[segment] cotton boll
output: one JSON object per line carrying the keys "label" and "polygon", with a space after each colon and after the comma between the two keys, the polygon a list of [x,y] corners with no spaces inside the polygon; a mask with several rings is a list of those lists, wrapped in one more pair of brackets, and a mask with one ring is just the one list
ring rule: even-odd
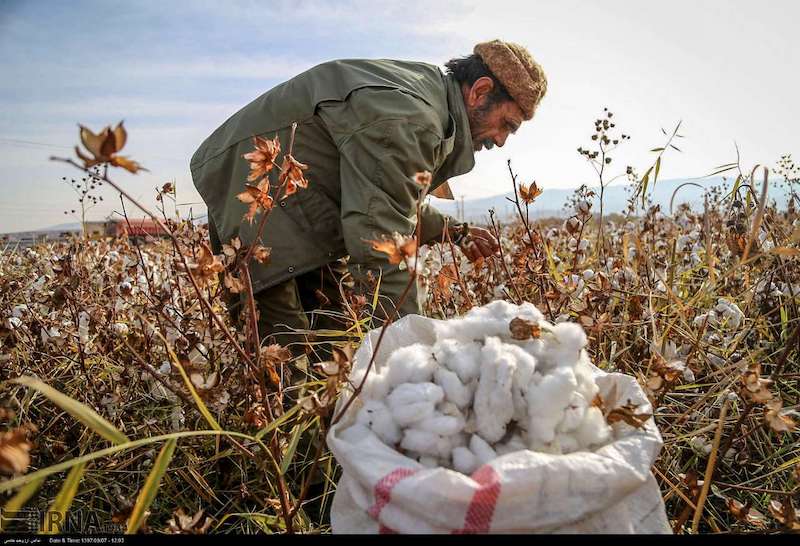
{"label": "cotton boll", "polygon": [[467,475],[471,474],[477,469],[480,464],[475,454],[466,447],[456,447],[452,452],[453,468],[457,471]]}
{"label": "cotton boll", "polygon": [[434,378],[437,384],[441,386],[444,391],[446,399],[461,408],[465,408],[472,402],[474,391],[469,385],[464,385],[461,381],[456,373],[445,368],[438,368],[434,373]]}
{"label": "cotton boll", "polygon": [[585,448],[594,445],[602,445],[608,443],[611,438],[611,429],[606,423],[602,413],[598,407],[589,407],[586,412],[583,421],[574,434],[581,448]]}
{"label": "cotton boll", "polygon": [[512,391],[513,378],[516,365],[516,361],[510,353],[504,350],[500,338],[488,338],[482,352],[481,377],[475,394],[474,407],[478,431],[487,441],[498,442],[505,434],[507,425],[511,420],[514,414],[514,405]]}
{"label": "cotton boll", "polygon": [[558,368],[550,374],[544,376],[538,385],[531,385],[527,396],[529,405],[529,424],[528,431],[532,438],[548,443],[554,439],[556,425],[563,419],[564,410],[568,404],[577,384],[574,372],[569,368]]}
{"label": "cotton boll", "polygon": [[568,405],[564,411],[564,415],[557,427],[557,432],[571,432],[577,429],[583,421],[586,410],[589,404],[582,395],[577,392],[573,392]]}
{"label": "cotton boll", "polygon": [[413,427],[427,431],[432,432],[441,436],[449,436],[454,435],[462,431],[464,426],[464,420],[456,417],[442,414],[436,411],[432,416],[418,422]]}
{"label": "cotton boll", "polygon": [[458,342],[471,342],[482,339],[486,334],[485,322],[479,317],[471,317],[466,316],[461,318],[453,319],[443,322],[435,323],[434,330],[438,341],[446,340]]}
{"label": "cotton boll", "polygon": [[486,441],[477,434],[473,434],[470,440],[469,446],[470,450],[475,456],[479,464],[482,465],[488,463],[488,462],[497,458],[497,453]]}
{"label": "cotton boll", "polygon": [[[387,370],[385,367],[379,372],[373,367],[369,372],[360,395],[365,398],[380,400],[385,399],[392,387],[389,383],[387,376]],[[357,387],[363,380],[365,370],[359,370],[350,376],[350,383]]]}
{"label": "cotton boll", "polygon": [[433,352],[435,360],[441,365],[457,374],[462,383],[467,384],[479,375],[481,347],[480,344],[470,341],[465,342],[452,339],[444,339],[433,345]]}
{"label": "cotton boll", "polygon": [[372,400],[367,400],[364,405],[359,411],[356,421],[369,427],[382,441],[388,445],[393,445],[400,441],[402,434],[389,409],[382,401]]}
{"label": "cotton boll", "polygon": [[581,394],[585,400],[591,402],[599,392],[599,388],[594,380],[594,376],[589,357],[585,350],[582,350],[580,358],[575,366],[574,371],[578,385],[577,392]]}
{"label": "cotton boll", "polygon": [[427,401],[392,407],[391,410],[392,417],[397,424],[402,427],[406,427],[423,420],[432,416],[434,412],[435,404]]}
{"label": "cotton boll", "polygon": [[554,338],[548,341],[547,346],[547,359],[552,367],[574,367],[580,356],[580,351],[587,345],[587,337],[582,327],[574,323],[567,322],[554,325],[552,331]]}
{"label": "cotton boll", "polygon": [[396,423],[401,426],[407,426],[432,416],[436,404],[442,401],[444,393],[441,387],[432,383],[405,383],[396,387],[387,397],[388,406]]}
{"label": "cotton boll", "polygon": [[449,456],[452,450],[452,445],[449,440],[431,432],[413,428],[409,428],[404,431],[400,446],[406,450],[414,451],[423,455],[446,458]]}
{"label": "cotton boll", "polygon": [[512,384],[512,395],[514,410],[512,419],[519,422],[527,420],[528,410],[527,393],[532,377],[535,372],[536,364],[534,357],[521,348],[517,346],[509,344],[505,344],[504,349],[514,356],[516,360],[516,366],[514,372]]}
{"label": "cotton boll", "polygon": [[387,398],[390,407],[425,401],[436,404],[442,401],[444,397],[444,392],[440,386],[429,382],[423,383],[404,383],[394,388]]}
{"label": "cotton boll", "polygon": [[417,343],[395,350],[386,362],[387,378],[391,386],[396,386],[405,383],[420,383],[430,381],[437,364],[432,355],[431,346]]}
{"label": "cotton boll", "polygon": [[448,415],[460,418],[460,419],[464,420],[466,419],[464,413],[453,403],[449,401],[445,400],[437,406],[438,411],[444,415]]}

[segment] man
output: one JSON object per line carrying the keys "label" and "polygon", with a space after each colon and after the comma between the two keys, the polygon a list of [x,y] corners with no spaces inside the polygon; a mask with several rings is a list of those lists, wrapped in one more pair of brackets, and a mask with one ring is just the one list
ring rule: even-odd
{"label": "man", "polygon": [[[476,45],[473,55],[448,61],[446,75],[432,64],[387,60],[342,60],[323,63],[272,89],[237,112],[205,140],[190,160],[194,183],[207,204],[213,252],[221,253],[221,245],[238,235],[246,245],[254,239],[258,222],[241,221],[247,209],[235,196],[243,191],[249,166],[243,155],[253,150],[252,136],[278,137],[284,154],[289,151],[292,122],[297,122],[291,155],[307,166],[308,187],[288,197],[277,194],[277,168],[269,173],[274,203],[263,234],[264,245],[271,248],[271,263],[250,265],[262,336],[309,328],[308,312],[321,308],[323,318],[340,309],[340,282],[345,271],[342,258],[350,256],[346,266],[355,285],[378,279],[382,314],[420,313],[415,285],[400,302],[409,281],[409,272],[389,263],[387,254],[375,250],[368,241],[392,234],[412,235],[419,220],[422,244],[443,240],[445,225],[470,260],[491,256],[499,249],[496,239],[484,228],[458,224],[429,205],[423,205],[417,220],[417,202],[423,188],[414,181],[416,172],[432,172],[431,191],[446,191],[448,178],[467,173],[474,167],[474,152],[502,145],[523,121],[531,119],[546,90],[546,76],[527,51],[518,45],[497,40]],[[311,326],[331,325],[323,320]],[[289,338],[275,338],[284,344]]]}

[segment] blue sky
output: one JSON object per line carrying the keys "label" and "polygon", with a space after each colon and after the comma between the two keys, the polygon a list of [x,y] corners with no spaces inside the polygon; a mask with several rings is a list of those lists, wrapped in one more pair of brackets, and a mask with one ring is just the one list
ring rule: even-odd
{"label": "blue sky", "polygon": [[[179,201],[204,209],[188,174],[188,159],[203,138],[240,107],[278,83],[324,60],[348,57],[413,59],[441,64],[451,57],[468,53],[476,42],[499,37],[525,44],[549,74],[549,92],[532,122],[525,124],[503,149],[480,153],[475,171],[453,182],[454,193],[468,198],[503,193],[509,188],[503,162],[510,156],[525,180],[536,179],[546,187],[566,187],[592,181],[592,172],[574,149],[588,143],[593,121],[606,105],[614,111],[621,127],[635,137],[619,155],[620,166],[630,163],[643,170],[649,159],[647,150],[661,144],[661,131],[684,119],[684,153],[665,158],[662,177],[699,176],[735,158],[734,139],[739,143],[746,164],[773,163],[781,153],[798,152],[799,137],[792,125],[800,117],[794,59],[800,58],[800,45],[793,26],[800,12],[795,2],[703,2],[701,6],[678,0],[654,14],[654,4],[619,0],[601,2],[433,2],[269,2],[87,1],[59,2],[0,0],[0,232],[31,229],[74,220],[62,214],[76,201],[60,177],[78,173],[46,159],[52,154],[69,155],[77,139],[77,122],[96,129],[124,118],[130,136],[125,152],[152,171],[137,176],[113,173],[134,194],[152,204],[153,188],[169,180],[177,181]],[[89,214],[99,219],[119,206],[107,189],[104,204]]]}

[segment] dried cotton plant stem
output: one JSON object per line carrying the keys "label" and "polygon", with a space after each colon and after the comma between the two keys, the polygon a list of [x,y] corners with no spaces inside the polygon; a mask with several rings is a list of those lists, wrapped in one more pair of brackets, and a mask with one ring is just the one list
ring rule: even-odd
{"label": "dried cotton plant stem", "polygon": [[728,409],[728,400],[726,399],[723,403],[720,413],[718,424],[704,477],[704,483],[699,496],[692,523],[692,533],[696,534],[710,487],[715,469],[719,451],[722,434]]}

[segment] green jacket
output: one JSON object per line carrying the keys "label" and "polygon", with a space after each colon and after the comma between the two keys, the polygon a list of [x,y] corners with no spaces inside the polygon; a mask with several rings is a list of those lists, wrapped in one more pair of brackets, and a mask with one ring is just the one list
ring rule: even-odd
{"label": "green jacket", "polygon": [[[305,173],[310,186],[281,201],[275,194],[275,205],[265,226],[263,241],[272,251],[270,264],[251,266],[254,291],[271,286],[345,256],[355,280],[363,279],[367,271],[381,272],[381,294],[396,302],[408,282],[408,273],[388,263],[386,255],[373,250],[365,240],[396,232],[412,235],[416,224],[416,203],[421,189],[411,180],[416,172],[427,170],[434,173],[433,190],[449,178],[469,172],[474,165],[471,135],[459,84],[432,64],[386,60],[339,60],[321,64],[268,91],[237,112],[209,136],[193,155],[190,165],[194,183],[208,207],[209,218],[223,243],[238,235],[247,244],[255,235],[259,217],[251,224],[242,219],[248,207],[235,199],[243,189],[250,167],[242,155],[253,149],[251,136],[257,135],[271,138],[277,134],[284,154],[288,148],[291,123],[298,122],[293,156],[310,167]],[[421,213],[423,243],[441,237],[445,216],[427,204]],[[401,309],[401,314],[420,312],[415,288]],[[270,185],[277,188],[277,168],[270,172]]]}

